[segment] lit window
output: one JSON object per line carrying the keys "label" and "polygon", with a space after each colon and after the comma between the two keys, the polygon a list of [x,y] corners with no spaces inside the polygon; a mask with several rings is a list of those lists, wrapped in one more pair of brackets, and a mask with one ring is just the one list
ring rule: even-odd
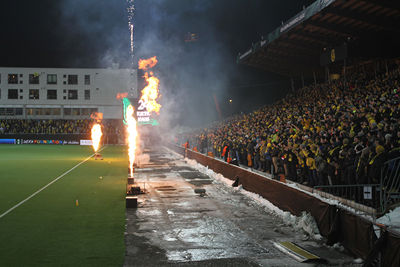
{"label": "lit window", "polygon": [[52,110],[52,114],[55,115],[61,115],[61,109],[59,108],[53,108]]}
{"label": "lit window", "polygon": [[18,75],[16,74],[8,74],[8,83],[11,84],[18,84]]}
{"label": "lit window", "polygon": [[48,74],[47,77],[47,84],[57,84],[57,74]]}
{"label": "lit window", "polygon": [[35,74],[29,74],[29,84],[39,84],[39,74],[37,73],[33,73]]}
{"label": "lit window", "polygon": [[71,100],[77,100],[78,98],[78,91],[76,90],[68,90],[68,99]]}
{"label": "lit window", "polygon": [[88,108],[82,108],[81,110],[81,114],[84,115],[89,115],[90,113],[90,109]]}
{"label": "lit window", "polygon": [[39,99],[39,89],[29,89],[29,99]]}

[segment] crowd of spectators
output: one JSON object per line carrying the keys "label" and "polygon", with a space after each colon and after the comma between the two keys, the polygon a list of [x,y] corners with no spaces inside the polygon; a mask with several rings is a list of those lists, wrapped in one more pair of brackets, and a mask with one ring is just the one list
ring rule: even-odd
{"label": "crowd of spectators", "polygon": [[[47,120],[27,119],[7,119],[5,120],[0,120],[0,134],[87,134],[91,132],[91,128],[94,122],[95,121],[90,119],[74,120],[51,119]],[[103,125],[103,132],[106,134],[117,134],[119,130],[119,124],[121,124],[121,120],[104,120],[100,123]]]}
{"label": "crowd of spectators", "polygon": [[399,94],[400,70],[397,66],[393,71],[368,77],[365,73],[357,74],[344,80],[338,80],[323,84],[308,86],[300,89],[274,104],[263,107],[249,114],[239,115],[217,123],[208,128],[181,135],[178,142],[204,153],[210,152],[230,163],[244,165],[262,171],[274,174],[284,174],[288,179],[311,186],[326,185],[366,184],[379,183],[381,167],[386,160],[400,156],[399,150],[400,144],[399,112],[400,102]]}

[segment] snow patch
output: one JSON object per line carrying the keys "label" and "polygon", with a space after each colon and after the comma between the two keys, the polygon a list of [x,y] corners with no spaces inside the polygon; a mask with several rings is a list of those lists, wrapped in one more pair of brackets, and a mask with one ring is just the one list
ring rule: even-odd
{"label": "snow patch", "polygon": [[390,227],[400,227],[400,207],[398,207],[396,208],[383,216],[377,219],[377,223],[383,224]]}
{"label": "snow patch", "polygon": [[[248,197],[253,200],[260,205],[264,207],[267,212],[273,213],[282,219],[285,224],[291,226],[297,230],[302,230],[315,240],[322,240],[317,224],[315,220],[310,213],[304,212],[298,217],[294,215],[289,212],[281,210],[266,199],[259,195],[248,191],[244,190],[242,186],[237,187],[232,189]],[[216,173],[212,170],[207,167],[202,165],[191,159],[185,158],[186,163],[201,172],[207,175],[215,180],[220,182],[230,187],[235,182],[231,180],[218,173]]]}
{"label": "snow patch", "polygon": [[366,219],[372,222],[375,220],[372,216],[368,215],[361,211],[355,209],[344,204],[337,200],[333,199],[326,198],[315,192],[312,193],[308,191],[301,188],[295,183],[288,182],[286,185],[295,189],[303,192],[320,200],[328,204],[332,205],[337,206],[350,212]]}
{"label": "snow patch", "polygon": [[342,247],[341,243],[336,243],[332,246],[335,250],[336,249],[340,251],[344,251],[345,250],[343,246]]}

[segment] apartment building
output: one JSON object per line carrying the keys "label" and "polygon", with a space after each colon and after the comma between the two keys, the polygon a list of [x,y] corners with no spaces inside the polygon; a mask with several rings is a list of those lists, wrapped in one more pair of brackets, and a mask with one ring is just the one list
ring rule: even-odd
{"label": "apartment building", "polygon": [[117,93],[127,93],[130,98],[138,98],[137,77],[137,71],[133,69],[120,69],[116,68],[108,69],[86,69],[64,68],[10,68],[0,67],[0,119],[78,119],[89,118],[91,113],[96,112],[102,112],[105,119],[122,119],[122,107],[121,100],[116,99]]}

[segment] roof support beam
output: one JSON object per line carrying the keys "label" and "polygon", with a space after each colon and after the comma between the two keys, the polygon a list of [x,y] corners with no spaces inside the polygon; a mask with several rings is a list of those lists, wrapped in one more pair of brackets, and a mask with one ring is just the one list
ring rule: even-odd
{"label": "roof support beam", "polygon": [[297,32],[289,33],[289,36],[297,38],[299,37],[301,38],[305,38],[313,40],[313,42],[319,43],[323,45],[324,46],[330,45],[333,43],[337,43],[338,41],[337,39],[331,38],[325,35],[316,33],[312,33],[305,30],[298,30]]}
{"label": "roof support beam", "polygon": [[372,3],[378,6],[385,8],[394,9],[398,9],[400,12],[400,1],[394,0],[395,1],[389,0],[361,0],[364,2],[368,3]]}
{"label": "roof support beam", "polygon": [[323,45],[311,45],[310,43],[306,44],[303,42],[291,40],[286,37],[288,36],[282,36],[281,39],[276,40],[276,45],[282,45],[282,43],[287,46],[302,50],[303,51],[307,51],[310,53],[308,54],[313,54],[317,51],[320,51],[323,47]]}
{"label": "roof support beam", "polygon": [[325,11],[326,14],[332,14],[341,17],[343,17],[349,20],[355,20],[369,26],[377,27],[381,30],[385,31],[400,32],[400,29],[394,27],[388,22],[385,23],[384,18],[380,17],[379,18],[370,16],[366,16],[354,10],[342,9],[334,8],[330,8]]}
{"label": "roof support beam", "polygon": [[[326,31],[332,32],[338,35],[346,37],[354,37],[355,34],[354,33],[350,27],[344,27],[340,25],[324,22],[310,21],[308,22],[304,22],[308,25],[319,28]],[[364,36],[364,31],[363,34]]]}
{"label": "roof support beam", "polygon": [[305,54],[299,53],[299,51],[295,49],[287,49],[277,46],[279,47],[270,47],[265,54],[268,55],[275,54],[286,57],[289,57],[293,59],[299,59],[304,62],[306,62],[313,58],[319,58],[319,53],[309,54]]}

